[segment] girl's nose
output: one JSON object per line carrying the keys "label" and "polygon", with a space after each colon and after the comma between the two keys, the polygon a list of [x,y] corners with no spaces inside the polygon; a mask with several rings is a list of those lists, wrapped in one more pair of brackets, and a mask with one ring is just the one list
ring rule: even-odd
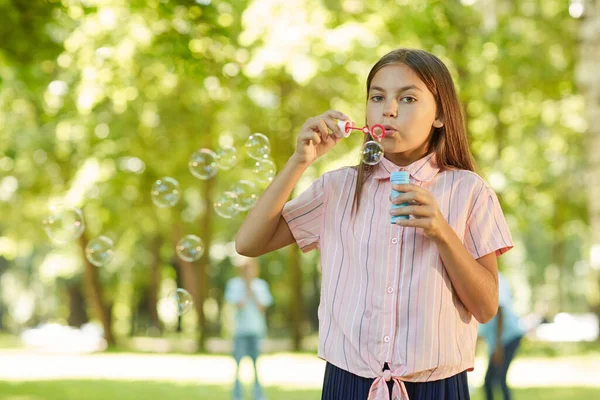
{"label": "girl's nose", "polygon": [[392,104],[394,103],[390,104],[387,104],[385,108],[384,107],[383,115],[388,118],[395,118],[397,115],[397,108],[396,104]]}

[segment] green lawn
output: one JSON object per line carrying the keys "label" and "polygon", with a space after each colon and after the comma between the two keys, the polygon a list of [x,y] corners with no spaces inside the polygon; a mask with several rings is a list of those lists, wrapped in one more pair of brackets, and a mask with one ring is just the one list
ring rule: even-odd
{"label": "green lawn", "polygon": [[[230,400],[229,386],[214,386],[141,381],[73,380],[58,380],[56,381],[9,382],[0,382],[0,399],[5,400],[132,400],[136,399],[159,400]],[[553,400],[572,400],[600,399],[600,388],[532,388],[514,390],[514,400],[532,400],[536,399]],[[320,400],[320,394],[319,390],[287,390],[281,387],[268,387],[267,392],[269,400]],[[482,392],[478,391],[471,399],[475,400],[483,400]],[[252,399],[248,395],[247,400]]]}

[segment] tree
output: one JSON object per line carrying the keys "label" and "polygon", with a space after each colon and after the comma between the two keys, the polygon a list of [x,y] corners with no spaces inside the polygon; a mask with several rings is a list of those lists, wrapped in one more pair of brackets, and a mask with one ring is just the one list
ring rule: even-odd
{"label": "tree", "polygon": [[579,64],[577,74],[580,89],[585,97],[587,124],[586,150],[587,161],[586,180],[588,184],[587,188],[589,217],[591,233],[591,265],[595,270],[597,280],[593,307],[600,320],[600,299],[597,295],[600,289],[600,234],[600,179],[600,126],[597,122],[600,118],[600,77],[598,70],[600,63],[600,0],[589,0],[579,4],[584,5],[580,31]]}

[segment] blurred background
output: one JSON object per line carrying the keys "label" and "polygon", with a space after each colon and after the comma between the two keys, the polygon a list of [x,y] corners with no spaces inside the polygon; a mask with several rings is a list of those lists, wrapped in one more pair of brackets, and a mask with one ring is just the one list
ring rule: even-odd
{"label": "blurred background", "polygon": [[[397,47],[422,48],[439,56],[452,72],[466,113],[472,150],[482,175],[498,193],[516,246],[498,261],[512,287],[515,307],[528,332],[508,377],[517,399],[600,399],[600,124],[600,0],[373,0],[143,0],[1,0],[0,5],[0,360],[0,399],[229,399],[235,365],[230,355],[233,309],[224,302],[224,283],[235,275],[233,238],[246,213],[230,193],[253,201],[293,152],[297,131],[306,119],[333,107],[363,122],[367,72],[380,56]],[[302,255],[295,245],[259,258],[262,276],[270,285],[275,304],[267,312],[268,333],[258,368],[269,399],[320,399],[324,363],[316,357],[320,271],[317,251]],[[362,137],[356,133],[306,171],[297,189],[298,193],[325,171],[357,163]],[[476,367],[469,377],[474,399],[481,399],[487,350],[483,344],[478,350]],[[257,165],[251,151],[258,145],[274,164]],[[242,363],[242,380],[249,384],[254,377],[248,359]],[[268,137],[268,146],[256,141],[256,132]]]}

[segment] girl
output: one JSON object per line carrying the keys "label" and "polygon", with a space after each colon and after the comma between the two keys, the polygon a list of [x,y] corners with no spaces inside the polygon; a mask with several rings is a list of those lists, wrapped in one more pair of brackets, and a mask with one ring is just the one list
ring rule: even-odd
{"label": "girl", "polygon": [[[320,325],[318,356],[326,361],[322,400],[385,400],[389,399],[414,400],[469,399],[466,371],[473,368],[478,322],[483,323],[493,318],[498,306],[497,257],[512,248],[512,240],[496,195],[479,176],[475,174],[460,105],[449,71],[437,57],[422,50],[398,49],[384,56],[374,65],[367,78],[366,125],[382,124],[386,130],[383,140],[384,159],[373,167],[363,163],[324,174],[296,199],[286,202],[303,171],[313,162],[336,145],[341,135],[335,119],[350,120],[344,114],[332,110],[306,121],[299,134],[295,151],[284,168],[263,194],[240,228],[236,241],[237,252],[249,256],[258,256],[296,242],[303,252],[320,249],[322,273],[321,301],[318,310]],[[395,171],[408,171],[410,184],[392,186],[389,175]],[[410,216],[391,225],[391,215]],[[390,197],[392,188],[403,193],[395,198]],[[392,208],[392,204],[410,203],[406,207]]]}

